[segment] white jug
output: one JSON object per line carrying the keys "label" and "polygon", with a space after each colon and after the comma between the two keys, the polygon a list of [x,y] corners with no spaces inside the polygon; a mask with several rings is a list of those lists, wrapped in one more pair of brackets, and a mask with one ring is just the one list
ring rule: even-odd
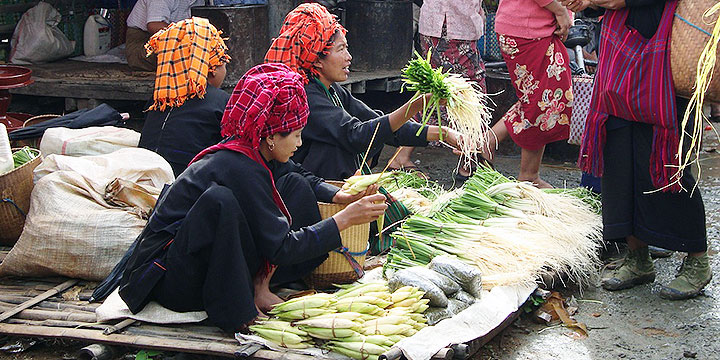
{"label": "white jug", "polygon": [[88,17],[84,27],[84,54],[87,56],[94,56],[104,54],[109,50],[111,42],[111,31],[109,21],[100,15],[95,14]]}

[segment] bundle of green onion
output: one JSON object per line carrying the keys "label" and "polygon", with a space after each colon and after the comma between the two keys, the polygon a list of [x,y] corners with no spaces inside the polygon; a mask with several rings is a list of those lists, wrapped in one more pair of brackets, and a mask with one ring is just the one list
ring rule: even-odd
{"label": "bundle of green onion", "polygon": [[15,152],[12,154],[14,162],[14,168],[17,168],[29,162],[35,158],[39,155],[37,151],[26,146]]}
{"label": "bundle of green onion", "polygon": [[[417,93],[412,97],[412,101],[429,93],[433,94],[429,102],[423,104],[422,119],[422,124],[426,125],[429,118],[434,112],[437,116],[439,126],[441,123],[440,102],[445,99],[449,126],[462,134],[463,138],[459,146],[468,166],[480,148],[486,147],[490,130],[491,110],[488,105],[488,96],[480,90],[477,84],[459,75],[447,72],[443,73],[441,69],[433,69],[430,63],[430,56],[432,51],[428,51],[427,58],[423,58],[416,51],[415,56],[403,69],[403,88]],[[440,139],[442,141],[442,131]]]}

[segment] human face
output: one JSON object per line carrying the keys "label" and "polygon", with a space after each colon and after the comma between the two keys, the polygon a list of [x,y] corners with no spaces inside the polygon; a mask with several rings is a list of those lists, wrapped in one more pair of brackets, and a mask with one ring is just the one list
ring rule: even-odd
{"label": "human face", "polygon": [[328,87],[335,82],[341,82],[347,80],[349,73],[349,69],[352,58],[348,50],[348,45],[345,36],[339,31],[335,36],[335,40],[332,47],[328,51],[327,56],[318,60],[315,65],[319,72],[319,79],[324,85]]}
{"label": "human face", "polygon": [[294,153],[302,144],[301,133],[303,129],[298,129],[285,136],[279,133],[268,136],[267,140],[268,144],[273,144],[272,148],[269,152],[271,158],[283,163],[287,162]]}

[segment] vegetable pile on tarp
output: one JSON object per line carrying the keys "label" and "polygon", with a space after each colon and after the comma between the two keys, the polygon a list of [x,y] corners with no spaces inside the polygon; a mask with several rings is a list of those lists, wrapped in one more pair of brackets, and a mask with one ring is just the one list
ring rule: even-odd
{"label": "vegetable pile on tarp", "polygon": [[403,286],[390,293],[386,282],[368,282],[368,283],[346,286],[335,294],[320,293],[293,299],[277,305],[270,312],[272,318],[248,327],[256,334],[280,346],[300,349],[315,346],[326,348],[358,360],[377,360],[379,355],[387,351],[396,343],[406,337],[414,335],[417,331],[427,326],[427,320],[423,314],[428,308],[429,299],[423,299],[424,292],[412,286]]}
{"label": "vegetable pile on tarp", "polygon": [[489,168],[479,168],[474,176],[466,182],[461,192],[449,193],[455,197],[439,197],[436,201],[442,202],[439,209],[428,216],[414,215],[407,219],[400,228],[391,234],[395,241],[395,246],[388,255],[384,270],[396,270],[430,263],[437,255],[453,255],[480,270],[485,288],[503,285],[530,284],[543,275],[566,274],[572,281],[586,282],[595,271],[599,262],[597,251],[601,244],[601,221],[591,204],[597,201],[584,192],[575,190],[545,192],[536,188],[530,184],[511,180]]}
{"label": "vegetable pile on tarp", "polygon": [[487,146],[487,136],[490,131],[491,110],[488,106],[488,96],[480,90],[477,84],[457,74],[447,72],[443,73],[441,69],[433,69],[430,63],[430,50],[425,59],[416,52],[416,57],[409,62],[402,71],[402,76],[404,83],[403,88],[417,93],[412,97],[412,101],[428,93],[432,93],[431,99],[423,105],[422,125],[426,125],[428,120],[433,112],[437,115],[439,125],[441,125],[440,104],[443,99],[446,103],[449,126],[463,135],[463,141],[459,144],[460,149],[469,165],[479,149]]}

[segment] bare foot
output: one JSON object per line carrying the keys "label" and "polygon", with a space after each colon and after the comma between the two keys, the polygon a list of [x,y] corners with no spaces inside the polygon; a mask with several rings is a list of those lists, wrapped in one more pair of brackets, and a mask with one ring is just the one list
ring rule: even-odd
{"label": "bare foot", "polygon": [[257,289],[256,287],[254,301],[261,314],[265,316],[264,314],[272,309],[274,304],[278,304],[284,301],[279,297],[270,291],[266,289]]}
{"label": "bare foot", "polygon": [[525,181],[530,182],[536,187],[540,189],[545,189],[554,188],[552,185],[543,180],[539,177],[537,177],[533,179],[524,179],[519,177],[518,180],[521,181]]}

